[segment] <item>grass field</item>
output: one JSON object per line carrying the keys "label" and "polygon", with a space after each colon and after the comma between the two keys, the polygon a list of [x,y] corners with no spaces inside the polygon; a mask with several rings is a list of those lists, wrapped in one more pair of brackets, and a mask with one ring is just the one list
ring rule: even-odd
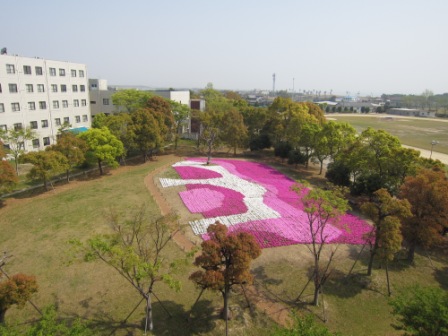
{"label": "grass field", "polygon": [[[96,233],[109,232],[104,220],[104,214],[110,207],[125,213],[145,203],[150,213],[157,217],[159,212],[143,181],[149,172],[167,163],[168,156],[159,156],[154,160],[141,165],[122,167],[111,175],[59,186],[54,191],[28,198],[10,199],[0,211],[0,248],[14,255],[6,270],[11,274],[19,272],[36,275],[41,289],[33,300],[40,308],[54,303],[58,308],[61,316],[68,318],[80,317],[89,321],[99,335],[140,335],[144,309],[141,305],[123,326],[121,322],[139,301],[139,296],[119,275],[99,262],[68,264],[68,239],[75,238],[85,240]],[[355,277],[345,277],[361,247],[341,245],[332,279],[326,287],[324,297],[329,329],[340,331],[345,335],[399,335],[391,326],[392,320],[387,302],[384,270],[376,270],[370,282],[362,275],[365,271],[367,254],[363,254],[361,261],[355,268]],[[182,292],[175,293],[163,285],[155,285],[156,293],[174,317],[168,318],[158,303],[154,302],[155,335],[223,335],[223,322],[217,316],[222,304],[221,295],[205,292],[189,323],[186,318],[199,293],[187,278],[194,269],[193,265],[179,271],[178,278],[182,283]],[[266,249],[253,265],[257,287],[272,299],[284,301],[288,309],[298,308],[315,313],[319,319],[323,316],[322,307],[314,308],[304,303],[310,298],[312,287],[308,287],[299,303],[291,303],[305,285],[311,263],[310,253],[305,245]],[[434,285],[448,289],[448,262],[434,254],[431,261],[425,255],[417,255],[416,266],[399,263],[392,265],[391,276],[394,292],[411,284]],[[273,322],[262,312],[251,312],[246,307],[244,297],[239,293],[235,293],[231,301],[237,317],[230,322],[232,335],[268,335]],[[28,304],[23,311],[12,307],[5,318],[12,323],[26,323],[40,316]],[[280,164],[283,172],[295,178],[310,178],[314,175],[309,171],[292,171]],[[173,242],[169,247],[169,255],[173,258],[182,257],[183,253]],[[169,167],[163,174],[167,176],[176,176]]]}
{"label": "grass field", "polygon": [[357,129],[358,132],[361,132],[368,127],[384,130],[399,138],[402,144],[423,149],[431,150],[431,143],[434,139],[439,142],[432,150],[442,153],[448,154],[448,123],[443,120],[424,119],[426,118],[414,119],[399,116],[383,115],[349,115],[327,114],[327,118],[342,122],[347,122]]}

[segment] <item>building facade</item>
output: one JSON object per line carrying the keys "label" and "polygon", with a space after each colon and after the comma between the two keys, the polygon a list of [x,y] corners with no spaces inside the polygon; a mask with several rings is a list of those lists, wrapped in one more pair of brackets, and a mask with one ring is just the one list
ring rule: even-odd
{"label": "building facade", "polygon": [[0,128],[4,130],[30,128],[35,135],[34,140],[24,142],[24,150],[29,151],[42,150],[47,146],[55,143],[57,134],[62,125],[67,124],[72,128],[91,127],[91,120],[89,102],[89,94],[86,65],[82,64],[61,61],[57,61],[2,54],[0,58]]}

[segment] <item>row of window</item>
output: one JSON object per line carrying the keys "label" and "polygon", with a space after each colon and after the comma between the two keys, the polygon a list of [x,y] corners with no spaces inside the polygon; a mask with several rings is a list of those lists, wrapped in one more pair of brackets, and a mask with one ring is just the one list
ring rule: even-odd
{"label": "row of window", "polygon": [[[84,70],[77,70],[73,69],[69,72],[71,73],[71,77],[85,77],[85,73]],[[16,73],[16,69],[14,64],[6,64],[6,70],[7,74],[14,74]],[[27,75],[32,75],[32,67],[28,65],[23,65],[23,73]],[[38,75],[43,75],[43,71],[42,67],[39,66],[35,66],[35,74]],[[62,68],[58,69],[59,76],[63,77],[66,76],[66,69]],[[50,66],[49,71],[49,75],[52,76],[56,76],[57,73],[56,68],[51,68]]]}
{"label": "row of window", "polygon": [[[63,118],[55,118],[54,121],[55,122],[55,126],[61,126],[63,122],[65,124],[70,124],[70,117],[65,117]],[[75,122],[78,123],[84,122],[88,122],[88,115],[81,115],[83,116],[77,115],[79,116],[75,116]],[[15,131],[23,129],[23,124],[21,123],[14,123],[13,127]],[[30,128],[33,129],[38,129],[38,121],[31,121],[30,124]],[[49,124],[48,120],[41,120],[41,128],[48,128]],[[0,130],[6,131],[8,130],[7,125],[0,125]]]}
{"label": "row of window", "polygon": [[[87,101],[86,99],[82,99],[81,101],[77,99],[73,99],[73,107],[86,106],[87,106]],[[20,103],[16,102],[15,103],[11,103],[11,111],[14,112],[18,112],[21,110],[20,105]],[[47,109],[47,102],[45,101],[40,101],[38,102],[39,106],[39,109],[43,110]],[[36,102],[28,102],[28,110],[36,110]],[[53,109],[59,109],[60,105],[58,100],[54,100],[53,102],[52,100],[52,105]],[[68,108],[69,106],[68,100],[62,100],[62,108]],[[5,112],[5,108],[4,103],[0,103],[0,113],[1,113]]]}
{"label": "row of window", "polygon": [[[74,84],[73,86],[72,84],[72,92],[78,92],[78,88],[80,92],[84,92],[87,90],[86,89],[85,85],[79,85]],[[18,93],[18,85],[14,83],[9,83],[11,84],[8,84],[10,93]],[[26,92],[28,93],[32,93],[34,92],[34,88],[33,84],[25,84]],[[41,93],[45,92],[45,85],[43,84],[36,84],[37,90],[37,92]],[[51,84],[51,92],[55,92],[54,93],[58,92],[58,85],[56,84]],[[67,92],[67,85],[61,83],[60,88],[60,92]],[[0,93],[2,93],[2,88],[0,83]]]}
{"label": "row of window", "polygon": [[[31,121],[30,124],[30,128],[33,129],[38,129],[38,122],[36,121]],[[48,120],[41,120],[41,128],[48,128],[49,124],[48,125]],[[55,125],[57,126],[61,126],[61,118],[55,118]],[[75,122],[77,123],[81,123],[81,116],[77,115],[79,116],[75,116]],[[82,120],[83,122],[87,122],[88,120],[88,115],[82,115]],[[64,117],[63,120],[64,123],[70,123],[70,118],[68,117]]]}

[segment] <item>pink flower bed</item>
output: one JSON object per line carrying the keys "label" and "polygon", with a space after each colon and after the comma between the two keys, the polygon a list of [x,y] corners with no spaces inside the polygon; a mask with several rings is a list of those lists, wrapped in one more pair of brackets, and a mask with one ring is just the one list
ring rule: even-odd
{"label": "pink flower bed", "polygon": [[[214,159],[211,164],[220,166],[237,177],[263,187],[265,190],[262,203],[277,213],[277,217],[249,220],[229,226],[229,232],[248,232],[254,235],[263,248],[307,243],[311,242],[307,216],[303,209],[301,198],[304,194],[300,195],[290,189],[296,182],[276,170],[263,164],[246,161],[218,159]],[[192,213],[200,213],[206,218],[244,214],[248,211],[243,194],[232,189],[210,184],[187,184],[187,190],[180,193],[183,202]],[[328,243],[363,244],[365,235],[371,231],[371,226],[364,221],[350,214],[346,214],[336,223],[327,226],[325,233]],[[174,167],[182,179],[209,179],[210,183],[223,176],[218,173],[197,165],[193,167],[185,166]],[[188,161],[205,162],[201,159],[193,158]],[[207,234],[202,234],[203,239],[208,239]]]}

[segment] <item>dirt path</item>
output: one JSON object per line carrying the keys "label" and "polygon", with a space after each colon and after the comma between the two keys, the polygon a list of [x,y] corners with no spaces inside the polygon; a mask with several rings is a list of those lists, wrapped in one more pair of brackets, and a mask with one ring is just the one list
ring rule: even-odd
{"label": "dirt path", "polygon": [[[289,320],[290,307],[270,298],[264,293],[254,286],[246,286],[245,288],[249,301],[257,307],[257,309],[263,311],[277,323],[286,326]],[[182,159],[174,155],[170,155],[166,160],[166,164],[151,172],[145,177],[144,182],[154,199],[160,210],[162,215],[167,214],[173,210],[170,202],[165,197],[161,191],[158,181],[158,175],[174,163]],[[173,237],[173,239],[180,248],[185,251],[189,251],[197,245],[192,242],[179,230]]]}

